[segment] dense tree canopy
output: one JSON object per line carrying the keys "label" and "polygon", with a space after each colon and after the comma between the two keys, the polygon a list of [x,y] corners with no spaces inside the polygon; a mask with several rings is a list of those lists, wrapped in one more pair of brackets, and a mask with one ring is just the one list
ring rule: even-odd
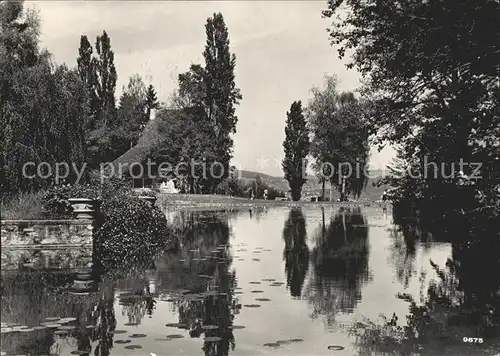
{"label": "dense tree canopy", "polygon": [[329,180],[331,184],[337,188],[341,194],[341,199],[345,200],[349,194],[358,197],[367,184],[366,168],[369,157],[369,135],[368,126],[365,120],[365,113],[364,106],[355,98],[353,93],[347,92],[340,93],[337,88],[338,84],[336,77],[327,75],[325,89],[313,88],[312,97],[307,108],[307,116],[312,135],[311,153],[315,161],[315,168],[320,177]]}

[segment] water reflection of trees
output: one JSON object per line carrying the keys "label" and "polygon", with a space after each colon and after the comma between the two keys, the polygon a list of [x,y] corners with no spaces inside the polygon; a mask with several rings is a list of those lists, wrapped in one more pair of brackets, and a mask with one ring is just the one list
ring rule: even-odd
{"label": "water reflection of trees", "polygon": [[[181,251],[176,254],[169,254],[159,261],[160,267],[162,284],[170,293],[169,297],[173,299],[173,307],[179,314],[179,327],[188,329],[191,337],[196,338],[200,337],[211,338],[216,341],[204,341],[203,350],[206,355],[228,355],[235,347],[235,340],[232,330],[234,316],[239,312],[239,302],[234,296],[234,291],[236,287],[236,277],[234,271],[230,270],[232,259],[229,247],[229,242],[231,234],[228,215],[215,212],[183,212],[174,219],[175,229],[180,239]],[[203,327],[208,325],[219,327],[211,330]]]}
{"label": "water reflection of trees", "polygon": [[287,286],[289,289],[292,297],[301,297],[302,289],[309,265],[309,249],[306,243],[307,237],[305,217],[304,216],[301,209],[293,208],[290,211],[283,230],[283,237],[285,244],[283,255],[285,262],[285,267],[287,279]]}
{"label": "water reflection of trees", "polygon": [[326,322],[330,325],[334,324],[336,314],[340,312],[347,313],[353,312],[357,304],[361,299],[361,287],[369,279],[368,262],[369,253],[368,238],[368,228],[366,220],[360,208],[349,209],[341,208],[327,226],[325,221],[323,212],[323,220],[315,237],[315,245],[311,254],[312,265],[314,269],[306,292],[309,300],[313,307],[312,318],[322,316],[326,318]]}
{"label": "water reflection of trees", "polygon": [[249,215],[250,219],[256,218],[257,223],[261,221],[259,220],[268,213],[268,208],[264,206],[254,206],[249,209]]}
{"label": "water reflection of trees", "polygon": [[405,289],[408,288],[410,281],[413,277],[415,265],[415,259],[416,245],[415,236],[410,229],[394,227],[389,231],[392,244],[391,243],[390,252],[390,260],[396,271],[396,279],[403,285]]}
{"label": "water reflection of trees", "polygon": [[[431,224],[426,225],[432,234],[418,233],[421,229],[412,222],[402,223],[399,219],[400,225],[395,227],[395,231],[408,232],[409,238],[396,237],[399,241],[398,248],[401,254],[411,254],[414,249],[415,240],[424,240],[430,236],[439,241],[452,241],[452,255],[443,267],[430,261],[432,268],[436,271],[437,277],[427,288],[423,302],[417,301],[409,295],[403,295],[409,303],[409,310],[407,320],[401,324],[395,316],[378,322],[369,321],[359,324],[353,332],[357,337],[357,345],[361,355],[409,355],[417,353],[432,354],[457,354],[478,355],[487,354],[500,349],[500,273],[500,237],[496,229],[484,228],[483,236],[471,236],[467,230],[454,228],[458,226],[464,226],[464,221],[454,226],[440,226],[433,230]],[[483,343],[463,343],[462,337],[483,338]],[[407,261],[394,259],[398,271],[405,268]]]}
{"label": "water reflection of trees", "polygon": [[90,355],[94,346],[94,356],[108,356],[112,347],[112,332],[116,326],[116,322],[113,306],[113,289],[102,289],[97,293],[91,293],[84,295],[75,295],[68,292],[67,288],[71,285],[74,278],[74,273],[58,272],[41,272],[2,274],[2,322],[21,325],[37,326],[46,321],[47,317],[57,317],[62,318],[71,317],[77,320],[72,324],[76,329],[68,331],[68,335],[55,335],[53,329],[45,328],[25,333],[16,333],[2,334],[2,350],[12,354],[30,354],[34,355],[53,354],[64,344],[73,345],[81,355]]}

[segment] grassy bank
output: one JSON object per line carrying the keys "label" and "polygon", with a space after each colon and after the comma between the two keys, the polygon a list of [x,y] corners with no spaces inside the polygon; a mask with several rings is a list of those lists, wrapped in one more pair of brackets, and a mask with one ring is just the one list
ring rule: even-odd
{"label": "grassy bank", "polygon": [[36,220],[44,218],[43,209],[43,202],[45,191],[41,191],[34,193],[22,193],[15,197],[9,200],[6,199],[2,199],[0,209],[0,216],[2,220],[19,220],[23,219],[28,220]]}
{"label": "grassy bank", "polygon": [[[231,197],[223,195],[173,194],[167,194],[161,193],[157,195],[158,199],[156,205],[161,208],[184,209],[194,210],[231,209],[241,209],[255,207],[270,207],[277,206],[292,207],[299,206],[316,207],[337,205],[348,206],[370,205],[377,206],[381,204],[374,202],[343,203],[337,202],[316,202],[302,201],[296,202],[290,201],[268,200],[251,200],[247,198]],[[9,201],[2,201],[1,208],[1,219],[5,220],[32,219],[34,220],[47,218],[47,213],[44,213],[43,205],[45,192],[40,192],[36,193],[24,193]]]}
{"label": "grassy bank", "polygon": [[158,194],[157,206],[164,208],[187,209],[191,210],[194,209],[199,210],[221,208],[232,208],[236,209],[241,208],[282,206],[289,207],[301,206],[316,207],[337,205],[348,206],[373,205],[378,205],[378,203],[372,202],[347,203],[333,202],[318,202],[300,201],[296,202],[290,201],[268,200],[251,200],[247,198],[242,198],[217,195],[199,195],[177,194]]}

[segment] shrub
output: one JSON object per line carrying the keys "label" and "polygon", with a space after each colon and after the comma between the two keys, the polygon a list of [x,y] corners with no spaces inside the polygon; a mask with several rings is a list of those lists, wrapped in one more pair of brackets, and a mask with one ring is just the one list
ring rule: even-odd
{"label": "shrub", "polygon": [[157,252],[169,247],[176,248],[176,241],[169,227],[164,213],[156,207],[151,208],[148,202],[142,200],[124,190],[118,190],[117,194],[103,200],[100,209],[102,216],[102,224],[95,233],[95,240],[98,246],[97,250],[99,259],[107,267],[118,267],[124,263],[128,264],[143,261]]}
{"label": "shrub", "polygon": [[153,254],[166,248],[175,248],[177,243],[169,227],[164,213],[157,207],[151,207],[149,203],[140,199],[134,192],[127,182],[117,178],[107,180],[102,183],[96,180],[86,185],[63,185],[54,187],[45,194],[44,207],[52,217],[65,218],[71,218],[72,214],[71,206],[68,201],[69,198],[85,198],[96,199],[100,202],[98,213],[96,217],[96,229],[94,233],[95,252],[99,261],[107,268],[117,268],[121,266],[149,258]]}

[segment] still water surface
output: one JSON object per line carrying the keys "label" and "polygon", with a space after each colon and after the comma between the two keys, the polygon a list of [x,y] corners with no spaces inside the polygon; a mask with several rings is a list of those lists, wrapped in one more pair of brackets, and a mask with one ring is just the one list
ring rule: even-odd
{"label": "still water surface", "polygon": [[181,249],[177,254],[166,253],[146,266],[125,271],[122,276],[100,275],[97,292],[86,295],[70,295],[65,289],[72,281],[72,277],[63,273],[31,275],[21,273],[2,276],[2,354],[117,355],[246,355],[274,354],[293,355],[358,355],[361,351],[348,330],[365,318],[376,320],[381,313],[390,316],[394,313],[403,321],[409,310],[407,302],[397,297],[399,292],[411,295],[418,301],[423,298],[429,281],[437,277],[429,262],[443,266],[452,253],[450,243],[432,241],[415,243],[409,251],[400,230],[393,225],[391,214],[377,207],[344,210],[338,207],[297,209],[283,208],[257,209],[235,212],[167,212],[167,216],[180,236]]}

